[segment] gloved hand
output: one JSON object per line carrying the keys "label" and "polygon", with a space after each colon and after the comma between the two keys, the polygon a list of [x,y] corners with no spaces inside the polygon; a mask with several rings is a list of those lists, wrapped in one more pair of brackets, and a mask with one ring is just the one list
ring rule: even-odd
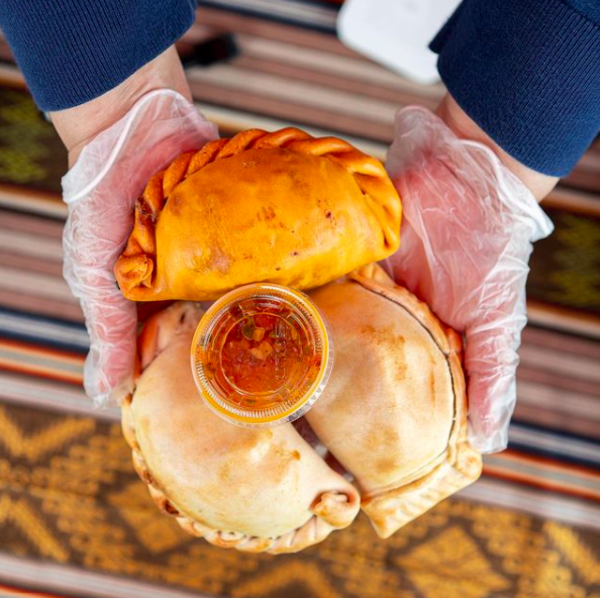
{"label": "gloved hand", "polygon": [[81,302],[91,343],[84,370],[84,383],[86,391],[98,407],[117,402],[132,390],[137,320],[135,304],[123,298],[113,275],[113,266],[124,246],[133,224],[133,205],[149,178],[182,152],[200,147],[218,136],[216,126],[208,122],[189,101],[174,91],[165,89],[150,92],[142,97],[123,118],[97,136],[83,149],[76,163],[62,180],[64,201],[68,204],[68,218],[63,235],[64,257],[64,275],[73,293]]}
{"label": "gloved hand", "polygon": [[388,155],[387,169],[402,198],[404,214],[400,250],[385,263],[393,277],[426,301],[441,320],[466,335],[465,366],[468,378],[469,418],[470,443],[483,452],[494,452],[506,448],[508,427],[516,399],[515,375],[521,331],[526,322],[525,285],[533,242],[550,234],[553,226],[526,186],[503,165],[491,149],[479,143],[460,139],[434,114],[422,108],[410,107],[399,111],[396,120],[395,138]]}

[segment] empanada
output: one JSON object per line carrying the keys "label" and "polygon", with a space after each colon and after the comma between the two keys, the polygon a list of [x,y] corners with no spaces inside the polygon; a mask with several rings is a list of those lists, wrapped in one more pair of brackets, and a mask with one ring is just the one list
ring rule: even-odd
{"label": "empanada", "polygon": [[343,141],[332,137],[317,139],[295,128],[287,128],[271,133],[256,129],[245,131],[230,139],[212,141],[198,151],[182,154],[165,170],[153,176],[135,206],[135,224],[127,245],[115,266],[115,276],[125,297],[138,301],[215,299],[231,289],[247,283],[267,281],[301,289],[317,287],[369,262],[390,256],[398,247],[401,213],[400,199],[382,164]]}
{"label": "empanada", "polygon": [[195,387],[190,366],[190,343],[201,313],[193,303],[176,303],[147,322],[139,341],[141,370],[133,395],[123,406],[123,432],[133,451],[134,466],[162,511],[173,516],[184,529],[197,536],[202,536],[215,545],[253,552],[266,551],[272,553],[294,552],[321,541],[333,530],[349,526],[360,508],[360,498],[355,488],[327,465],[302,438],[291,424],[270,428],[251,429],[234,426],[216,415],[205,406]]}
{"label": "empanada", "polygon": [[465,380],[460,361],[461,341],[454,331],[444,327],[426,306],[405,289],[395,285],[379,266],[373,264],[351,274],[345,281],[330,284],[311,293],[312,298],[325,314],[332,328],[336,355],[331,378],[323,394],[306,417],[317,435],[344,467],[355,476],[362,495],[362,506],[380,536],[387,537],[452,493],[476,480],[481,472],[481,455],[468,444],[467,435]]}

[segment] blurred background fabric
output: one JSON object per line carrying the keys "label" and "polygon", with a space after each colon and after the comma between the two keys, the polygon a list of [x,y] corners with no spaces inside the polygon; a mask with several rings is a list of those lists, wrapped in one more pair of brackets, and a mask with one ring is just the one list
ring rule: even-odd
{"label": "blurred background fabric", "polygon": [[[482,479],[386,540],[378,540],[365,518],[316,547],[288,556],[248,555],[220,549],[190,537],[158,512],[132,469],[129,450],[121,436],[117,410],[94,411],[82,388],[82,365],[89,343],[80,309],[62,278],[61,232],[67,211],[60,198],[60,179],[66,170],[66,153],[53,129],[36,108],[6,45],[0,38],[0,596],[27,596],[35,592],[61,596],[162,597],[196,596],[282,598],[600,598],[600,140],[595,142],[574,170],[542,204],[556,226],[554,234],[535,245],[528,285],[529,326],[524,331],[518,380],[518,402],[507,452],[486,457]],[[195,25],[178,44],[198,108],[228,136],[251,126],[273,130],[294,123],[314,134],[341,136],[382,160],[392,136],[395,110],[410,103],[434,108],[444,92],[442,84],[427,87],[410,82],[344,47],[334,35],[339,2],[322,0],[213,0],[201,2]]]}

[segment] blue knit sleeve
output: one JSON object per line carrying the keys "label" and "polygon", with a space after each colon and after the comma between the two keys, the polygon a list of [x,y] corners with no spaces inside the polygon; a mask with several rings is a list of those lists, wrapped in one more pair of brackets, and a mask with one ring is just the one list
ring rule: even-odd
{"label": "blue knit sleeve", "polygon": [[0,0],[0,26],[10,45],[38,106],[45,111],[65,109],[88,101],[112,89],[175,42],[193,23],[197,0]]}
{"label": "blue knit sleeve", "polygon": [[568,174],[600,130],[600,0],[465,0],[431,43],[431,49],[439,54],[438,63],[439,72],[450,93],[466,113],[504,150],[524,164],[542,173],[559,176]]}

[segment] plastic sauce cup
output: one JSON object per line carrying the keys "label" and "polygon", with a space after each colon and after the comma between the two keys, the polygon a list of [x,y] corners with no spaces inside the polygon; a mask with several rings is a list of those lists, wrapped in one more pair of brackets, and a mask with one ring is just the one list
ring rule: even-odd
{"label": "plastic sauce cup", "polygon": [[276,284],[260,283],[241,287],[223,296],[208,309],[202,318],[195,333],[191,349],[191,361],[195,382],[204,401],[215,413],[235,424],[247,427],[271,426],[293,421],[306,413],[323,392],[329,378],[333,364],[333,351],[331,335],[325,319],[315,304],[303,293]]}

